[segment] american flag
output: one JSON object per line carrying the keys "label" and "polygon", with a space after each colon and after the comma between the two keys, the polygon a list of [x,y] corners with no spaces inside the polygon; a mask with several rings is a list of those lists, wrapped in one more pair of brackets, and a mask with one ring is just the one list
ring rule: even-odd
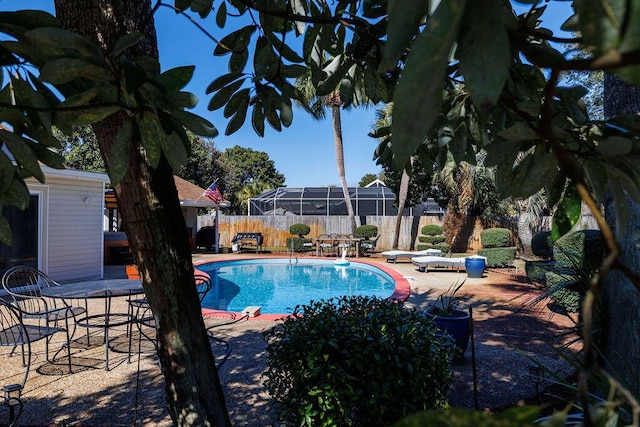
{"label": "american flag", "polygon": [[220,191],[215,182],[214,182],[205,190],[204,195],[205,196],[214,202],[217,203],[221,202],[223,199],[223,197]]}

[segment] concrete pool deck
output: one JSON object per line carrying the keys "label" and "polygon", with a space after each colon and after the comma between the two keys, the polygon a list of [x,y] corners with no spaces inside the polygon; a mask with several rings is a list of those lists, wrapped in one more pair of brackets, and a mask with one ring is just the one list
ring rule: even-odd
{"label": "concrete pool deck", "polygon": [[[529,285],[507,275],[490,272],[478,279],[467,279],[462,289],[467,303],[473,307],[479,407],[484,408],[504,407],[535,395],[535,385],[528,378],[528,355],[540,361],[552,370],[563,373],[567,368],[547,342],[558,344],[567,340],[554,337],[571,325],[570,320],[550,311],[544,303],[532,304],[539,293]],[[171,424],[164,402],[164,383],[156,360],[149,348],[140,356],[140,376],[137,382],[137,356],[133,356],[133,363],[126,364],[126,354],[113,352],[110,356],[111,371],[104,371],[104,347],[98,346],[74,353],[72,361],[85,367],[79,372],[69,375],[56,375],[56,367],[44,361],[44,344],[34,344],[36,355],[24,395],[24,412],[20,420],[20,425],[47,425],[64,422],[86,425],[133,425],[136,412],[136,390],[138,390],[137,424],[167,426]],[[214,330],[219,337],[229,341],[232,347],[231,355],[219,372],[233,426],[272,426],[269,399],[262,386],[261,379],[266,355],[261,333],[274,325],[274,321],[256,319],[252,321],[244,321],[230,325],[218,326]],[[405,304],[422,310],[453,283],[466,278],[466,273],[440,269],[421,274],[410,262],[386,263],[384,258],[367,257],[362,259],[391,269],[408,282],[412,291]],[[456,407],[474,407],[470,345],[463,359],[454,366],[454,382],[450,394],[450,405]],[[255,254],[194,254],[194,262],[255,257]],[[204,322],[210,326],[220,325],[229,319],[207,317]],[[123,274],[124,267],[108,268],[110,275]],[[0,409],[0,422],[6,421],[6,407]],[[62,335],[55,338],[52,349],[61,343]],[[7,358],[2,360],[19,363],[20,357]],[[4,355],[11,349],[1,348]]]}

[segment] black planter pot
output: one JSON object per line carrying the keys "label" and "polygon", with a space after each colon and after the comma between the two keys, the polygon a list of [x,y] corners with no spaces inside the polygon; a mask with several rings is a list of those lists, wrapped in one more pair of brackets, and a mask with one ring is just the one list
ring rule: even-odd
{"label": "black planter pot", "polygon": [[460,310],[453,310],[453,316],[446,316],[434,315],[434,323],[441,329],[451,335],[455,341],[457,347],[460,349],[461,353],[459,357],[463,356],[467,348],[470,336],[470,317],[468,313]]}

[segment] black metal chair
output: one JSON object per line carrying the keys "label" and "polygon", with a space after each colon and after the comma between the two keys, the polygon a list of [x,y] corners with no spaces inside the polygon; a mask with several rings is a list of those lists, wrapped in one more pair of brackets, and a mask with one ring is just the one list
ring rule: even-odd
{"label": "black metal chair", "polygon": [[[38,269],[27,266],[15,266],[6,271],[2,279],[2,285],[11,298],[11,305],[20,311],[23,320],[31,320],[35,322],[33,326],[54,332],[46,333],[46,359],[51,362],[49,355],[49,344],[52,334],[58,331],[65,331],[69,369],[71,370],[70,342],[75,330],[75,324],[76,316],[86,312],[86,300],[85,307],[69,305],[65,302],[62,306],[58,306],[54,300],[41,296],[41,290],[46,287],[61,286]],[[73,330],[70,330],[69,323],[73,319]],[[64,322],[64,327],[60,326],[60,322]]]}
{"label": "black metal chair", "polygon": [[[0,300],[0,346],[14,347],[9,354],[12,355],[17,347],[20,346],[22,355],[22,365],[25,369],[24,375],[20,376],[20,382],[6,384],[2,386],[3,395],[0,395],[0,403],[9,407],[9,427],[16,424],[23,408],[23,404],[21,398],[31,367],[31,360],[32,354],[31,347],[31,343],[44,339],[48,340],[53,334],[57,333],[60,329],[51,327],[26,324],[23,321],[25,314],[22,310],[1,299]],[[7,367],[11,365],[5,360],[0,367]],[[7,378],[3,374],[1,378]]]}

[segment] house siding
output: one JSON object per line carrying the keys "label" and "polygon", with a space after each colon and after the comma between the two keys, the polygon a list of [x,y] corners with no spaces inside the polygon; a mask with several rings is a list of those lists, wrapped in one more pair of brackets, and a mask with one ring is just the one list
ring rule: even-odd
{"label": "house siding", "polygon": [[69,282],[88,279],[98,279],[103,277],[103,190],[104,182],[94,179],[84,179],[76,177],[53,177],[47,176],[45,185],[48,189],[48,196],[45,202],[46,216],[48,222],[45,227],[47,236],[45,241],[46,249],[45,264],[41,267],[52,279],[62,282]]}

